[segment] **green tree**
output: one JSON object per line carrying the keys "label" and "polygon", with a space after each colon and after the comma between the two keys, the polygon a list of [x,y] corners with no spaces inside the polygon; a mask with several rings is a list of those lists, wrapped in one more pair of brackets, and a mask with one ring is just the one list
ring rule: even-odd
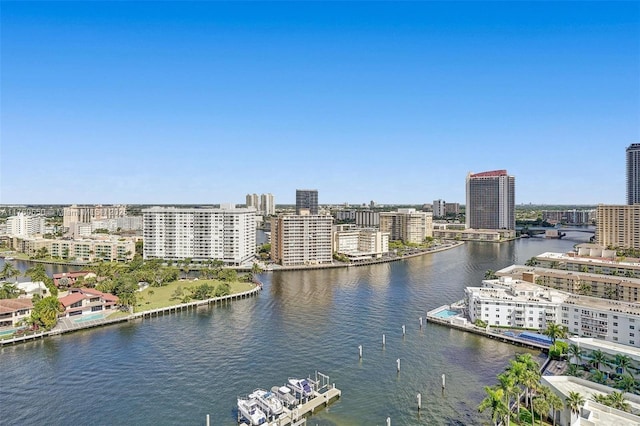
{"label": "green tree", "polygon": [[191,296],[193,299],[202,300],[210,298],[213,293],[215,289],[214,287],[206,283],[201,284],[196,286],[191,289]]}
{"label": "green tree", "polygon": [[623,374],[628,373],[629,367],[632,367],[633,361],[629,355],[617,353],[613,361],[613,365],[615,365],[618,373]]}
{"label": "green tree", "polygon": [[578,392],[573,391],[569,391],[568,396],[565,402],[565,406],[570,409],[572,415],[572,419],[571,424],[573,421],[573,414],[578,415],[582,407],[585,403],[585,397]]}
{"label": "green tree", "polygon": [[502,388],[495,389],[485,385],[485,391],[487,395],[483,400],[478,407],[478,412],[483,412],[488,409],[490,410],[492,420],[496,426],[499,424],[508,413],[508,409],[504,402],[504,398]]}
{"label": "green tree", "polygon": [[548,401],[550,405],[551,409],[553,413],[553,425],[555,426],[556,422],[557,413],[558,411],[563,409],[564,405],[563,401],[562,400],[559,396],[552,392],[550,392],[548,396]]}
{"label": "green tree", "polygon": [[581,364],[583,359],[584,353],[584,352],[580,346],[575,344],[570,344],[568,349],[569,361],[572,364]]}
{"label": "green tree", "polygon": [[493,270],[490,269],[485,272],[484,277],[485,280],[493,280],[498,278],[496,274]]}
{"label": "green tree", "polygon": [[510,422],[510,418],[511,398],[519,396],[520,390],[517,384],[515,377],[507,372],[505,372],[497,376],[499,382],[498,386],[503,392],[505,399],[505,404],[508,409],[509,413],[507,416],[507,426],[509,426]]}
{"label": "green tree", "polygon": [[20,293],[20,291],[17,287],[17,286],[13,284],[8,282],[3,282],[5,283],[0,283],[0,299],[13,299],[18,297]]}
{"label": "green tree", "polygon": [[624,374],[617,379],[614,387],[625,392],[635,392],[637,385],[635,379],[629,374]]}
{"label": "green tree", "polygon": [[6,279],[7,280],[11,280],[11,278],[20,276],[20,271],[11,263],[7,261],[6,260],[4,266],[0,272],[0,278]]}
{"label": "green tree", "polygon": [[[533,399],[532,404],[532,413],[538,412],[540,420],[540,425],[542,426],[543,422],[543,417],[546,417],[546,413],[550,411],[551,407],[546,397],[542,392]],[[532,424],[535,424],[534,416],[532,416]]]}
{"label": "green tree", "polygon": [[630,411],[630,406],[624,397],[623,393],[618,391],[613,391],[608,397],[610,402],[610,406],[616,409],[628,412]]}
{"label": "green tree", "polygon": [[550,323],[544,331],[543,334],[551,338],[554,345],[557,338],[566,338],[567,334],[567,329],[564,325],[554,323]]}
{"label": "green tree", "polygon": [[40,281],[44,283],[47,288],[52,296],[58,296],[58,291],[57,287],[53,284],[53,280],[47,274],[43,265],[40,263],[26,270],[24,275],[28,277],[32,280],[30,281],[36,282]]}
{"label": "green tree", "polygon": [[215,290],[215,297],[219,297],[226,296],[230,294],[230,284],[226,282],[221,282],[223,283],[218,284]]}
{"label": "green tree", "polygon": [[600,350],[596,350],[591,353],[591,363],[595,366],[598,371],[602,365],[607,365],[609,364],[608,357]]}
{"label": "green tree", "polygon": [[57,322],[58,316],[60,313],[64,312],[64,308],[55,296],[49,296],[43,298],[35,303],[31,313],[32,323],[39,327],[49,330],[55,326]]}
{"label": "green tree", "polygon": [[607,380],[607,377],[605,373],[599,370],[592,370],[591,374],[589,379],[592,381],[596,383],[602,384],[606,384]]}
{"label": "green tree", "polygon": [[577,364],[570,364],[567,370],[567,375],[570,376],[577,377],[581,376],[581,373],[579,369]]}

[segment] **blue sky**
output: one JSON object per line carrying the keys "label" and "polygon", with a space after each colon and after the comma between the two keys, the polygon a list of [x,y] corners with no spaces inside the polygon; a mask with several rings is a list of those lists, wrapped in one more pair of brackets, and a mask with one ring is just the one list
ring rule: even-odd
{"label": "blue sky", "polygon": [[640,140],[640,4],[636,2],[329,2],[224,3],[218,2],[1,2],[0,203],[244,203],[244,194],[272,192],[277,203],[295,203],[295,188],[318,188],[320,203],[425,203],[436,199],[464,203],[466,173],[505,168],[516,177],[516,203],[587,204],[625,202],[625,147]]}

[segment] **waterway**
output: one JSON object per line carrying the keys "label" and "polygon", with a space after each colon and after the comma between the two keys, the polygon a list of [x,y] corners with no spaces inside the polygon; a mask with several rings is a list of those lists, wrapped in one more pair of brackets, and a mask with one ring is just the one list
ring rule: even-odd
{"label": "waterway", "polygon": [[[462,298],[465,285],[478,285],[487,269],[497,270],[547,251],[568,252],[575,243],[586,241],[590,235],[575,232],[560,240],[524,239],[501,244],[469,243],[451,250],[396,262],[357,268],[269,273],[261,276],[265,289],[256,297],[217,307],[84,331],[0,349],[0,424],[90,424],[129,425],[184,424],[203,425],[209,413],[212,425],[236,425],[236,397],[258,389],[284,384],[288,378],[313,375],[316,370],[328,375],[343,392],[340,400],[310,418],[309,425],[384,425],[388,416],[393,425],[477,425],[490,423],[488,414],[477,414],[477,407],[484,396],[483,386],[495,384],[495,377],[514,355],[524,349],[433,324],[419,325],[419,319],[429,310]],[[422,394],[422,412],[417,411],[417,393]],[[441,375],[446,373],[446,390],[441,391]],[[363,345],[363,359],[359,359],[358,346]],[[382,348],[382,334],[386,334],[386,346]],[[402,337],[402,325],[406,325],[406,335]],[[396,370],[398,358],[401,364],[400,373]],[[57,267],[48,266],[50,274]]]}

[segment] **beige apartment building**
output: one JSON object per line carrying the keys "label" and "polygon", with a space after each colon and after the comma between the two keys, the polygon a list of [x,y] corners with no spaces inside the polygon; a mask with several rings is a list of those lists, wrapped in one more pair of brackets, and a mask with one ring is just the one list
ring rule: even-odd
{"label": "beige apartment building", "polygon": [[128,261],[132,260],[135,253],[135,242],[131,239],[120,238],[98,239],[83,239],[71,240],[36,238],[12,238],[12,247],[17,251],[33,256],[40,250],[45,249],[48,256],[71,260],[92,262],[100,260],[108,262],[115,261]]}
{"label": "beige apartment building", "polygon": [[126,205],[83,205],[79,206],[74,204],[63,209],[63,227],[69,228],[76,223],[89,223],[93,220],[102,220],[123,217],[126,215]]}
{"label": "beige apartment building", "polygon": [[614,247],[640,249],[640,204],[628,205],[601,205],[597,205],[596,234],[596,243],[605,247]]}
{"label": "beige apartment building", "polygon": [[376,258],[380,258],[389,251],[389,234],[372,228],[364,228],[350,227],[341,225],[337,227],[333,235],[333,251],[345,255],[353,260],[363,260]]}
{"label": "beige apartment building", "polygon": [[399,209],[395,212],[380,212],[380,231],[389,234],[390,241],[400,240],[406,243],[415,243],[419,244],[425,241],[426,238],[433,237],[433,217],[432,213],[424,212],[419,212],[412,208]]}
{"label": "beige apartment building", "polygon": [[333,220],[332,216],[324,215],[302,214],[304,215],[280,215],[271,219],[271,257],[273,261],[284,266],[294,266],[328,264],[332,264],[332,228]]}

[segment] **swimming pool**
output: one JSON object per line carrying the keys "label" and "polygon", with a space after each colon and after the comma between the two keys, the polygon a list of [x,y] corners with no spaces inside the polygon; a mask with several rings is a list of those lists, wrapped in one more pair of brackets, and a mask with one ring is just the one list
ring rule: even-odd
{"label": "swimming pool", "polygon": [[445,319],[456,316],[460,314],[460,312],[446,309],[438,312],[434,315],[435,317]]}
{"label": "swimming pool", "polygon": [[87,322],[85,321],[99,320],[104,318],[104,314],[100,313],[96,314],[85,315],[78,319],[75,319],[74,322],[78,323]]}

